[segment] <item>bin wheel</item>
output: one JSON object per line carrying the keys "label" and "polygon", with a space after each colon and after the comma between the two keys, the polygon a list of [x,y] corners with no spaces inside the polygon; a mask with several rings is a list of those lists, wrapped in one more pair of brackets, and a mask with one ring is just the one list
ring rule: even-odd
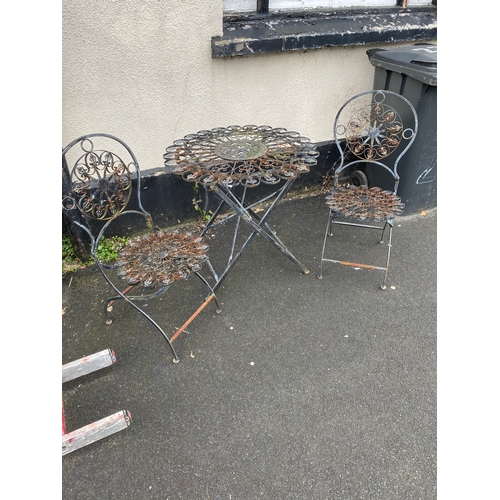
{"label": "bin wheel", "polygon": [[349,184],[350,184],[357,187],[360,186],[368,186],[368,181],[367,177],[363,171],[357,170],[352,172],[349,178]]}

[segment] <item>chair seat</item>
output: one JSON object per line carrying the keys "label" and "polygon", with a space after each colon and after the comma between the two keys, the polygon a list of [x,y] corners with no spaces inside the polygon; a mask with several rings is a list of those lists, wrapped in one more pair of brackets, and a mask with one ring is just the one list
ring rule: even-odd
{"label": "chair seat", "polygon": [[117,273],[131,285],[140,285],[146,288],[153,288],[157,286],[165,287],[176,281],[187,279],[191,273],[199,271],[203,262],[208,259],[206,252],[208,246],[201,244],[202,238],[198,236],[193,236],[189,233],[157,231],[150,234],[136,238],[119,252],[119,261],[115,264],[119,269]]}
{"label": "chair seat", "polygon": [[392,219],[403,212],[404,206],[400,198],[390,191],[387,191],[377,187],[357,186],[350,186],[346,187],[337,187],[330,191],[326,197],[326,203],[332,211],[335,217],[353,218],[363,220],[371,220],[378,221]]}

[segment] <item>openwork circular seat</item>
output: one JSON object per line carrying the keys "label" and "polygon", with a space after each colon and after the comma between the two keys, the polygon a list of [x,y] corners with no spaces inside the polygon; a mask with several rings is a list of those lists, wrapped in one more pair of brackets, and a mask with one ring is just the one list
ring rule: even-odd
{"label": "openwork circular seat", "polygon": [[330,191],[326,197],[326,203],[330,208],[334,215],[346,218],[356,218],[362,220],[370,220],[379,221],[391,219],[402,213],[404,206],[400,198],[392,192],[377,187],[357,186],[351,186],[345,187],[339,187]]}
{"label": "openwork circular seat", "polygon": [[187,279],[192,273],[200,270],[202,265],[208,258],[206,254],[208,246],[201,244],[202,238],[193,236],[189,233],[157,231],[134,240],[119,253],[119,260],[116,265],[118,269],[118,275],[126,280],[128,284],[134,285],[138,284],[146,288],[153,288],[157,286],[164,287],[176,281]]}

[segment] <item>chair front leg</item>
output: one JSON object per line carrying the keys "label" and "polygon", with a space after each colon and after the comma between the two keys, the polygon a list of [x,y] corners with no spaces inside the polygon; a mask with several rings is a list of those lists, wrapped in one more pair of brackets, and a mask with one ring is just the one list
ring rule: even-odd
{"label": "chair front leg", "polygon": [[323,268],[323,264],[327,238],[332,236],[333,234],[332,230],[333,222],[332,210],[330,209],[329,211],[327,224],[323,243],[321,256],[320,263],[320,267],[319,272],[317,276],[318,279],[323,279],[323,273],[322,275]]}

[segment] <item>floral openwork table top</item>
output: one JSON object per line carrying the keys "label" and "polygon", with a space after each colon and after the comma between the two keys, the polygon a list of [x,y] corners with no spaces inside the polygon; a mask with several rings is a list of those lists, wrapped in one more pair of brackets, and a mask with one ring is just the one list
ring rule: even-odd
{"label": "floral openwork table top", "polygon": [[182,139],[174,141],[173,145],[168,147],[164,155],[165,165],[173,173],[181,176],[185,181],[198,183],[205,186],[209,190],[220,184],[230,187],[240,184],[250,187],[258,186],[261,182],[267,184],[277,184],[283,179],[288,180],[309,172],[311,166],[316,164],[319,153],[309,139],[287,129],[253,125],[235,126],[205,130],[187,135]]}

